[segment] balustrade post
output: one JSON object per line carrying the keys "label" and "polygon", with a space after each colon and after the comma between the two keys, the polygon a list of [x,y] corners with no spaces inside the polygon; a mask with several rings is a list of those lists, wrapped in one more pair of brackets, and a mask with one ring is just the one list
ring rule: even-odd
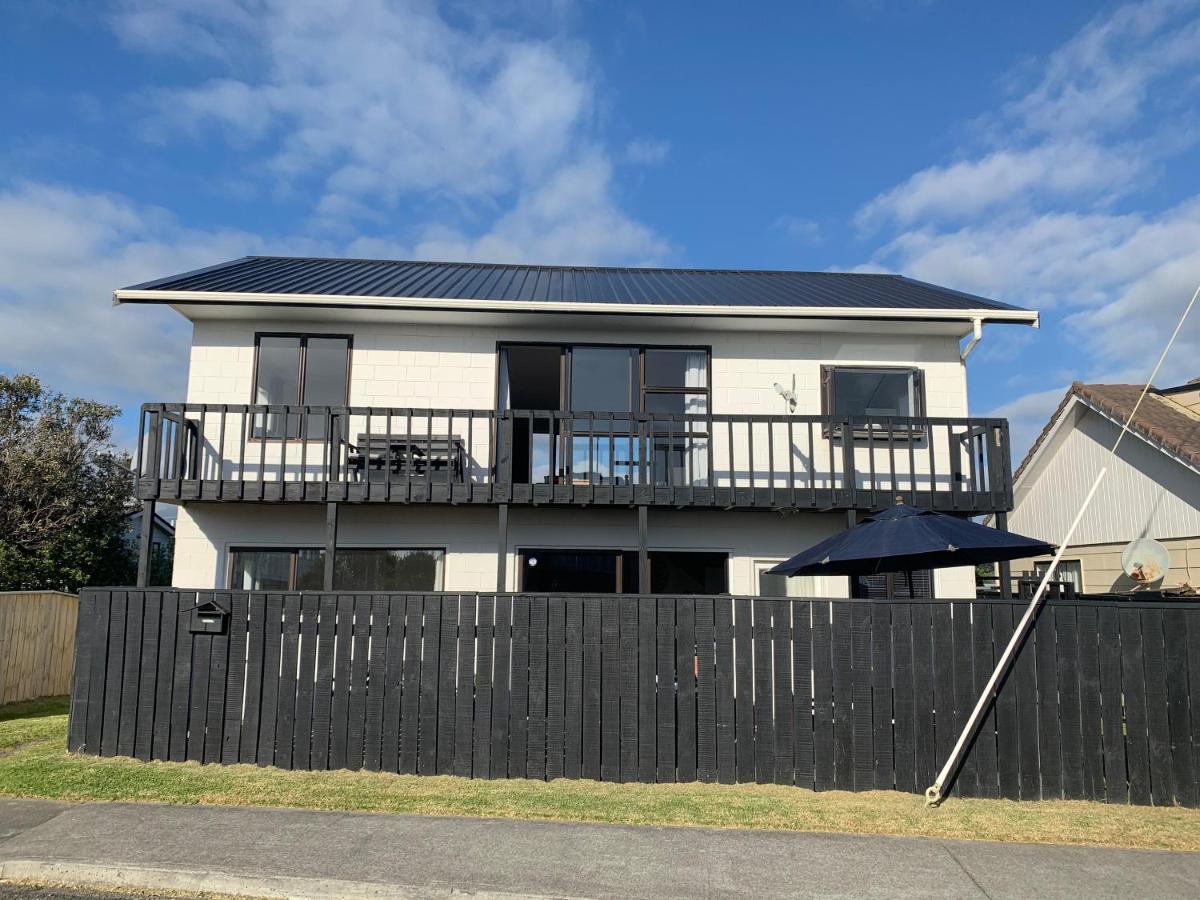
{"label": "balustrade post", "polygon": [[327,502],[326,508],[325,551],[323,579],[323,590],[330,592],[334,590],[335,555],[336,551],[339,520],[339,504],[335,502]]}
{"label": "balustrade post", "polygon": [[152,543],[156,505],[154,500],[142,501],[141,526],[141,532],[139,538],[139,547],[137,581],[136,585],[139,589],[148,587],[152,560]]}

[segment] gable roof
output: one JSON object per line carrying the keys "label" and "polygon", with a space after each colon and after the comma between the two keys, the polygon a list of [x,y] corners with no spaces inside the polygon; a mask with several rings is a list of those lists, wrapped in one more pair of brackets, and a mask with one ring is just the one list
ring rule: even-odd
{"label": "gable roof", "polygon": [[252,301],[298,302],[319,300],[370,301],[371,306],[390,306],[386,301],[418,302],[465,301],[473,308],[600,309],[645,312],[675,311],[684,314],[744,312],[785,315],[798,310],[835,316],[893,312],[916,318],[940,318],[1037,323],[1037,313],[1012,305],[893,274],[516,265],[505,264],[249,256],[201,269],[137,284],[114,291],[115,302]]}
{"label": "gable roof", "polygon": [[[1160,390],[1151,386],[1129,430],[1200,470],[1200,416],[1193,415],[1165,396],[1173,389]],[[1120,384],[1086,384],[1078,381],[1073,383],[1014,473],[1014,484],[1019,480],[1051,433],[1072,400],[1076,399],[1123,424],[1132,412],[1143,389],[1142,385]]]}

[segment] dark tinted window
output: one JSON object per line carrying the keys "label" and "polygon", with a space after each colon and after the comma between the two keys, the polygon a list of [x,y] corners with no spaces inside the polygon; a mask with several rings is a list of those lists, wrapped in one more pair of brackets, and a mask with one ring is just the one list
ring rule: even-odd
{"label": "dark tinted window", "polygon": [[337,549],[334,560],[334,582],[336,590],[397,591],[441,591],[443,550],[425,549]]}
{"label": "dark tinted window", "polygon": [[348,390],[348,341],[344,338],[308,337],[305,345],[304,386],[301,402],[306,405],[342,405],[347,402]]}
{"label": "dark tinted window", "polygon": [[701,414],[707,412],[707,394],[679,393],[647,393],[645,397],[645,411],[653,413],[692,414]]}
{"label": "dark tinted window", "polygon": [[297,337],[272,337],[264,336],[259,339],[256,380],[255,402],[259,404],[295,404],[299,402],[301,339]]}
{"label": "dark tinted window", "polygon": [[914,371],[910,370],[896,370],[857,368],[835,368],[832,372],[832,414],[839,416],[889,416],[906,417],[920,415],[917,405]]}
{"label": "dark tinted window", "polygon": [[636,352],[629,348],[599,348],[575,347],[571,354],[570,408],[575,411],[632,412],[634,394],[633,363]]}
{"label": "dark tinted window", "polygon": [[694,388],[707,388],[707,355],[705,351],[688,350],[646,349],[645,354],[645,383],[646,387],[675,388],[687,387]]}
{"label": "dark tinted window", "polygon": [[651,592],[673,594],[719,594],[728,592],[727,569],[727,555],[723,553],[677,551],[653,551],[649,553]]}

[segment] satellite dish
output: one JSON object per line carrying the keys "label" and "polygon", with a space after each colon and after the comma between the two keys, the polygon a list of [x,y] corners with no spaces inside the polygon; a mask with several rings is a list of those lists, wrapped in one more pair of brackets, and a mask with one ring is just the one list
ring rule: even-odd
{"label": "satellite dish", "polygon": [[1122,570],[1139,587],[1145,587],[1161,582],[1169,571],[1169,554],[1165,547],[1157,541],[1149,538],[1141,538],[1130,542],[1122,553],[1121,560]]}

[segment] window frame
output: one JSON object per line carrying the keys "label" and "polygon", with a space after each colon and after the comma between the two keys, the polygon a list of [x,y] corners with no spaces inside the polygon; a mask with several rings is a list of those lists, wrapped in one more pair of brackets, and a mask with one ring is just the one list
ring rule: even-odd
{"label": "window frame", "polygon": [[[254,339],[253,369],[250,391],[250,406],[264,405],[305,406],[304,396],[307,355],[307,346],[309,339],[340,339],[346,341],[346,393],[341,405],[348,407],[352,373],[353,345],[353,334],[347,333],[265,331],[255,332]],[[257,404],[257,390],[259,378],[261,338],[295,338],[300,340],[298,371],[298,399],[297,403],[275,404]],[[285,427],[285,434],[277,437],[259,433],[253,421],[250,421],[248,440],[258,442],[307,441],[322,442],[327,438],[309,438],[305,435],[287,436]]]}
{"label": "window frame", "polygon": [[[840,371],[907,373],[912,380],[912,396],[915,409],[910,416],[898,418],[919,419],[927,417],[927,402],[924,369],[917,366],[874,365],[823,363],[820,368],[820,379],[821,415],[826,418],[841,418],[835,411],[836,403],[835,374]],[[925,436],[926,428],[920,425],[907,426],[894,424],[890,429],[883,423],[871,422],[868,426],[854,425],[851,436],[855,439],[866,439],[874,435],[890,435],[895,438],[917,440]],[[822,436],[839,438],[843,435],[840,427],[827,421],[822,426]]]}

